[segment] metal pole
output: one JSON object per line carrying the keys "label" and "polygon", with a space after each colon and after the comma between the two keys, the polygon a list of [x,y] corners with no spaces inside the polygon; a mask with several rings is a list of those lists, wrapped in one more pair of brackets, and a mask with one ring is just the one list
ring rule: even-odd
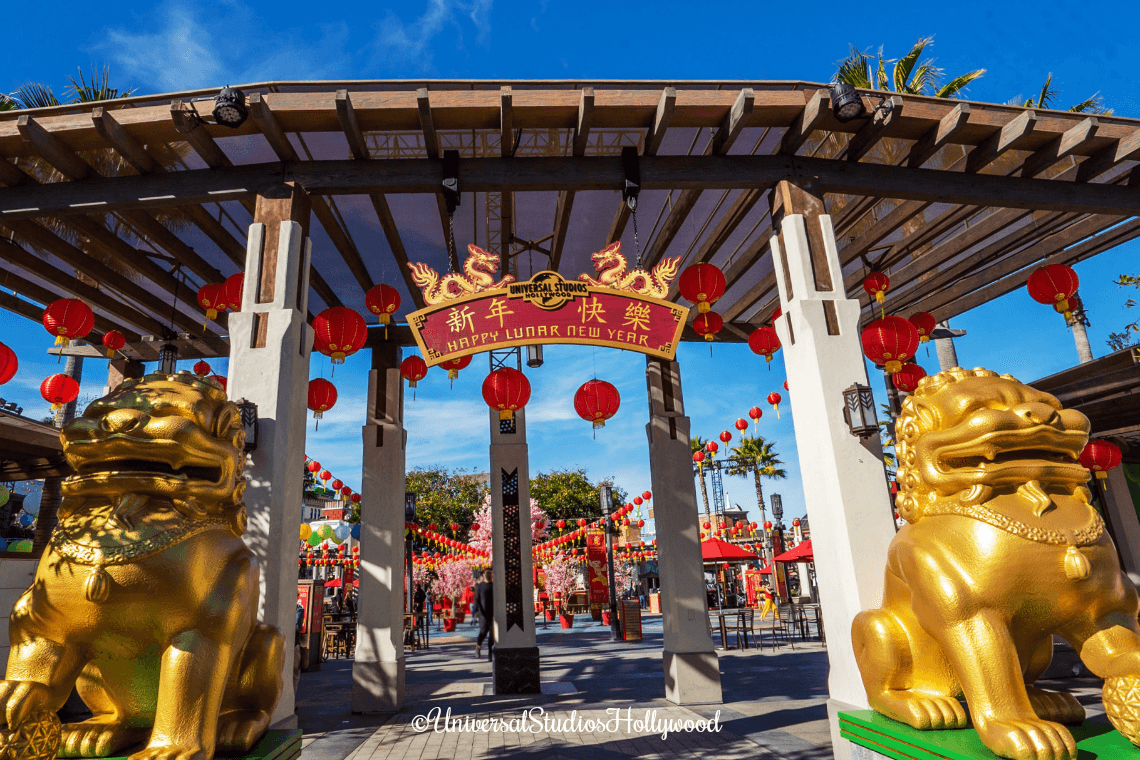
{"label": "metal pole", "polygon": [[611,617],[610,622],[612,641],[622,641],[622,635],[617,613],[616,580],[614,564],[613,543],[614,524],[611,515],[613,505],[611,487],[603,484],[600,488],[601,507],[604,516],[608,573],[609,600]]}

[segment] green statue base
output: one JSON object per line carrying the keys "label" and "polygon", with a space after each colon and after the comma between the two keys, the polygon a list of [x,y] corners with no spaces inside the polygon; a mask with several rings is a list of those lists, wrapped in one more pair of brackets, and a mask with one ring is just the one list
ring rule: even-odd
{"label": "green statue base", "polygon": [[[228,756],[216,755],[214,760],[298,760],[301,755],[302,730],[297,729],[287,730],[269,730],[249,752],[242,755],[232,755]],[[132,752],[142,748],[141,744],[119,757],[105,759],[108,760],[125,760]]]}
{"label": "green statue base", "polygon": [[[867,750],[856,757],[872,758],[883,757],[895,760],[1001,760],[983,745],[972,728],[953,730],[918,730],[869,710],[839,712],[841,736]],[[1087,721],[1079,726],[1068,726],[1078,746],[1080,760],[1140,760],[1140,750],[1109,725]]]}

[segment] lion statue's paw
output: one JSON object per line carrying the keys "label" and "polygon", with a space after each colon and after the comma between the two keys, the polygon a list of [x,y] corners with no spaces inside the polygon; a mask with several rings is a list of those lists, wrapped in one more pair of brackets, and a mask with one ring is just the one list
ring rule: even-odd
{"label": "lion statue's paw", "polygon": [[38,682],[32,681],[5,680],[0,682],[0,713],[10,728],[19,728],[32,713],[53,712],[59,707],[53,704],[52,696],[48,687]]}
{"label": "lion statue's paw", "polygon": [[106,716],[97,716],[78,723],[67,724],[63,726],[58,756],[88,758],[111,756],[120,750],[145,740],[150,729],[127,726],[120,722]]}
{"label": "lion statue's paw", "polygon": [[268,712],[252,710],[236,710],[219,716],[217,739],[217,750],[221,752],[234,753],[245,752],[252,748],[257,739],[261,737],[268,728],[271,718]]}
{"label": "lion statue's paw", "polygon": [[991,720],[977,726],[978,734],[984,745],[996,755],[1013,760],[1076,760],[1078,754],[1075,741],[1069,731],[1059,724],[1038,719]]}
{"label": "lion statue's paw", "polygon": [[1070,694],[1062,692],[1054,692],[1040,689],[1033,686],[1027,686],[1027,694],[1037,717],[1043,720],[1061,723],[1078,725],[1083,722],[1086,716],[1084,707]]}
{"label": "lion statue's paw", "polygon": [[1135,745],[1140,746],[1140,678],[1134,676],[1110,677],[1105,679],[1102,694],[1102,698],[1106,713],[1112,725]]}
{"label": "lion statue's paw", "polygon": [[882,705],[875,709],[921,730],[940,730],[965,728],[968,724],[967,714],[959,701],[951,697],[939,696],[931,697],[905,692],[891,692],[881,698]]}
{"label": "lion statue's paw", "polygon": [[167,745],[148,746],[142,750],[129,756],[127,760],[209,760],[212,753],[201,747],[175,745],[169,744]]}

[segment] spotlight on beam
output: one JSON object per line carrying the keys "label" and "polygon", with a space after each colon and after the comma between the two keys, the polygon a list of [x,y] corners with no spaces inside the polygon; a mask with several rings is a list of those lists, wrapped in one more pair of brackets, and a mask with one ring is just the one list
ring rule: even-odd
{"label": "spotlight on beam", "polygon": [[215,105],[212,114],[217,123],[234,129],[240,127],[248,117],[248,111],[246,106],[244,93],[240,89],[227,86],[221,90],[215,101]]}
{"label": "spotlight on beam", "polygon": [[839,122],[844,123],[860,118],[867,113],[861,97],[854,87],[847,83],[836,83],[829,87],[832,113]]}

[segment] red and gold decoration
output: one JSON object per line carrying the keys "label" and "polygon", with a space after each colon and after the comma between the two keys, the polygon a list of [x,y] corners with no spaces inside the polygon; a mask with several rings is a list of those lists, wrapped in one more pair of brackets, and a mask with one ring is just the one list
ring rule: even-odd
{"label": "red and gold decoration", "polygon": [[440,366],[447,370],[449,380],[451,380],[451,387],[453,387],[453,382],[458,376],[460,371],[470,365],[472,359],[472,355],[463,356],[443,362]]}
{"label": "red and gold decoration", "polygon": [[741,436],[747,430],[748,426],[748,422],[742,418],[737,420],[734,425],[739,432],[740,430]]}
{"label": "red and gold decoration", "polygon": [[929,341],[931,335],[938,325],[935,318],[930,312],[917,312],[909,316],[908,320],[914,325],[919,336],[920,343],[925,343]]}
{"label": "red and gold decoration", "polygon": [[529,381],[521,371],[508,367],[503,367],[490,373],[484,381],[482,387],[482,394],[486,402],[491,408],[499,411],[501,420],[509,420],[513,419],[514,412],[523,408],[529,400],[531,392]]}
{"label": "red and gold decoration", "polygon": [[750,335],[748,341],[749,348],[755,353],[765,357],[766,363],[770,363],[775,352],[779,350],[781,346],[776,330],[770,326],[763,326],[753,331]]}
{"label": "red and gold decoration", "polygon": [[426,376],[428,370],[428,366],[422,358],[416,355],[411,355],[402,361],[400,367],[401,376],[408,381],[409,387],[415,389],[418,382]]}
{"label": "red and gold decoration", "polygon": [[748,416],[753,420],[754,426],[754,431],[758,424],[759,420],[763,417],[763,410],[756,406],[749,409]]}
{"label": "red and gold decoration", "polygon": [[886,293],[890,287],[890,279],[885,273],[879,272],[873,272],[865,277],[862,284],[865,291],[874,298],[880,304],[884,303]]}
{"label": "red and gold decoration", "polygon": [[704,448],[710,459],[714,459],[719,449],[719,445],[714,441],[708,441]]}
{"label": "red and gold decoration", "polygon": [[719,433],[719,438],[726,446],[730,443],[732,439],[732,433],[726,430]]}
{"label": "red and gold decoration", "polygon": [[1108,472],[1120,465],[1122,456],[1119,447],[1107,440],[1101,439],[1090,439],[1080,454],[1079,459],[1080,464],[1092,472],[1098,480],[1105,480],[1108,476]]}
{"label": "red and gold decoration", "polygon": [[1072,317],[1069,300],[1078,291],[1079,279],[1077,274],[1069,265],[1055,264],[1037,268],[1028,278],[1027,287],[1030,296],[1039,303],[1052,305],[1057,312],[1064,314],[1067,321],[1071,321]]}
{"label": "red and gold decoration", "polygon": [[224,284],[223,289],[224,300],[228,310],[236,313],[241,311],[244,289],[244,272],[239,272],[227,278]]}
{"label": "red and gold decoration", "polygon": [[712,341],[723,327],[723,318],[718,314],[714,312],[708,312],[697,315],[693,322],[693,327],[694,331],[703,336],[706,341]]}
{"label": "red and gold decoration", "polygon": [[678,284],[680,293],[687,300],[697,305],[699,314],[705,314],[710,312],[712,304],[719,300],[725,292],[726,282],[723,272],[717,267],[711,264],[701,262],[688,267],[682,272]]}
{"label": "red and gold decoration", "polygon": [[608,573],[605,540],[605,534],[603,530],[591,530],[586,533],[586,560],[588,579],[589,600],[591,604],[603,604],[609,601],[609,594]]}
{"label": "red and gold decoration", "polygon": [[50,402],[53,412],[65,405],[76,400],[79,392],[79,385],[76,380],[63,374],[55,374],[47,378],[41,383],[40,392],[45,401]]}
{"label": "red and gold decoration", "polygon": [[60,299],[51,303],[45,308],[43,316],[43,323],[46,330],[56,337],[55,344],[66,348],[71,340],[83,338],[90,332],[94,325],[94,317],[90,308],[82,301],[78,299]]}
{"label": "red and gold decoration", "polygon": [[770,392],[767,397],[767,402],[773,406],[779,420],[780,417],[779,412],[779,404],[781,403],[782,399],[781,395],[777,392]]}
{"label": "red and gold decoration", "polygon": [[205,377],[211,375],[212,369],[209,363],[203,360],[199,360],[195,364],[193,368],[194,373],[200,377]]}
{"label": "red and gold decoration", "polygon": [[918,363],[908,362],[902,366],[900,371],[892,375],[892,380],[896,388],[901,391],[908,393],[912,393],[917,389],[919,382],[927,373]]}
{"label": "red and gold decoration", "polygon": [[613,417],[618,411],[620,404],[620,396],[616,388],[611,384],[603,380],[593,379],[583,384],[577,391],[574,398],[574,407],[577,414],[583,419],[593,423],[593,429],[604,427],[605,421]]}
{"label": "red and gold decoration", "polygon": [[122,333],[116,330],[109,330],[102,336],[102,343],[106,350],[105,352],[108,359],[113,358],[116,352],[120,351],[126,344],[126,338]]}
{"label": "red and gold decoration", "polygon": [[866,356],[877,365],[884,366],[887,372],[893,374],[900,371],[904,362],[914,357],[919,343],[918,331],[911,322],[903,318],[895,316],[885,316],[870,323],[862,332],[861,339],[863,350]]}
{"label": "red and gold decoration", "polygon": [[387,329],[392,321],[392,316],[399,308],[401,304],[401,297],[398,291],[391,286],[382,283],[373,287],[366,293],[365,300],[366,306],[372,314],[377,315],[380,324],[385,326],[385,337],[387,340]]}
{"label": "red and gold decoration", "polygon": [[702,450],[698,450],[693,453],[692,458],[693,460],[698,466],[699,471],[703,473],[703,463],[706,458],[706,453]]}
{"label": "red and gold decoration", "polygon": [[0,343],[0,385],[7,383],[14,376],[18,369],[18,358],[14,351],[7,344]]}
{"label": "red and gold decoration", "polygon": [[367,328],[362,315],[346,307],[332,307],[325,310],[315,317],[312,324],[315,334],[314,347],[321,353],[330,357],[334,365],[343,363],[346,357],[355,353],[363,347],[367,339]]}
{"label": "red and gold decoration", "polygon": [[217,319],[218,314],[226,310],[227,304],[224,283],[207,283],[198,290],[196,303],[206,311],[206,321],[203,325],[204,330],[209,320]]}
{"label": "red and gold decoration", "polygon": [[[307,397],[307,407],[314,412],[314,418],[319,421],[325,412],[332,408],[336,403],[338,396],[335,386],[329,381],[322,378],[316,378],[309,381]],[[314,468],[310,466],[310,471],[315,472],[321,468],[318,462]]]}

